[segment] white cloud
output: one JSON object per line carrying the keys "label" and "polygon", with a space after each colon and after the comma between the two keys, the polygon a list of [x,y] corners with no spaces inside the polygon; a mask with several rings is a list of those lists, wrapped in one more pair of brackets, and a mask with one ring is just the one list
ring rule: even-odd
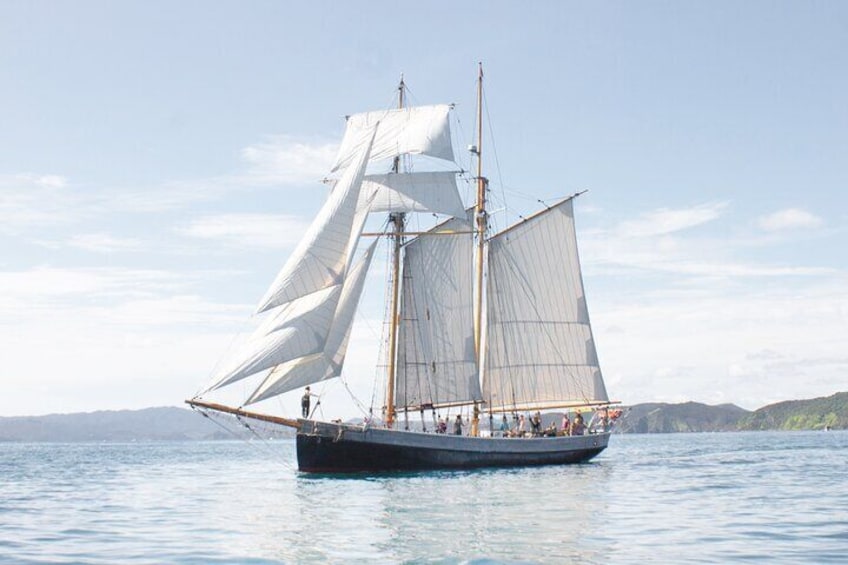
{"label": "white cloud", "polygon": [[810,229],[822,226],[824,223],[823,219],[807,211],[795,208],[791,208],[778,211],[758,219],[757,224],[761,229],[768,231],[775,231],[791,229]]}
{"label": "white cloud", "polygon": [[684,398],[713,403],[732,401],[747,408],[756,408],[773,401],[827,395],[845,388],[845,372],[848,368],[844,347],[848,340],[848,278],[841,272],[823,280],[809,279],[790,287],[774,286],[739,287],[713,286],[706,282],[685,290],[654,288],[644,291],[624,287],[614,293],[593,292],[590,306],[596,339],[610,394],[629,403],[652,401],[673,401]]}
{"label": "white cloud", "polygon": [[231,245],[277,248],[291,248],[300,240],[310,223],[299,217],[283,214],[222,214],[203,217],[195,220],[176,230],[181,234],[197,238],[219,240]]}
{"label": "white cloud", "polygon": [[[318,184],[329,170],[338,148],[336,143],[303,141],[284,134],[241,149],[241,157],[245,164],[245,171],[216,177],[164,182],[157,185],[138,187],[110,187],[82,190],[63,176],[52,174],[18,173],[0,176],[0,232],[18,234],[24,231],[67,225],[95,217],[103,217],[120,213],[153,213],[183,208],[192,203],[216,200],[230,194],[252,189],[265,189],[271,186],[297,186],[306,183]],[[101,252],[108,245],[100,245]]]}
{"label": "white cloud", "polygon": [[248,177],[252,182],[282,184],[317,182],[326,175],[338,151],[338,144],[325,142],[311,143],[305,142],[286,135],[272,136],[267,141],[246,147],[241,152],[242,159],[249,165]]}
{"label": "white cloud", "polygon": [[80,207],[72,204],[77,197],[69,190],[67,178],[56,175],[38,175],[30,173],[0,175],[0,231],[8,233],[17,233],[23,229],[32,226],[50,226],[78,220],[82,211]]}
{"label": "white cloud", "polygon": [[120,238],[104,233],[92,233],[90,234],[81,234],[73,236],[66,241],[67,245],[73,247],[97,253],[111,253],[119,251],[137,250],[141,245],[141,241],[133,238]]}
{"label": "white cloud", "polygon": [[705,204],[683,209],[669,209],[663,208],[642,215],[637,219],[624,222],[619,225],[616,230],[620,235],[630,237],[647,237],[668,234],[694,227],[718,219],[728,203],[714,203],[712,204]]}

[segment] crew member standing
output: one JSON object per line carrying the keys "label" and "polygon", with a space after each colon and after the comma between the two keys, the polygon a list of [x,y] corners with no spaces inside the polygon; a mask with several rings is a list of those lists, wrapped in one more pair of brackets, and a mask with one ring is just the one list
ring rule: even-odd
{"label": "crew member standing", "polygon": [[310,391],[310,387],[307,386],[301,400],[302,414],[303,418],[307,418],[309,417],[311,401],[311,397],[314,396]]}

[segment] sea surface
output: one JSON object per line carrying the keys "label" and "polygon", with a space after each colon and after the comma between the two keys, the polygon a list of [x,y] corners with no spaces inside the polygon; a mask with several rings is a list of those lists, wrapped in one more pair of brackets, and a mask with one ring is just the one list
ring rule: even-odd
{"label": "sea surface", "polygon": [[536,468],[345,477],[304,475],[295,470],[292,440],[246,442],[86,444],[0,444],[0,562],[9,563],[465,563],[682,563],[689,562],[848,563],[848,431],[828,432],[779,432],[613,436],[610,448],[589,464]]}

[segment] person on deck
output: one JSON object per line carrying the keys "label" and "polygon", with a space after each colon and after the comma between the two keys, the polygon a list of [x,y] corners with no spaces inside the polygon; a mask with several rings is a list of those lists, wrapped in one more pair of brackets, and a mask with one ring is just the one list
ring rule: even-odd
{"label": "person on deck", "polygon": [[541,435],[542,431],[541,424],[542,426],[541,415],[538,410],[531,419],[531,429],[533,437],[537,437]]}
{"label": "person on deck", "polygon": [[571,435],[577,436],[580,435],[584,435],[585,426],[582,414],[578,412],[575,417],[573,424],[572,423]]}
{"label": "person on deck", "polygon": [[509,424],[507,418],[508,417],[504,414],[502,417],[502,421],[500,425],[500,430],[502,437],[506,437],[508,436],[509,428]]}
{"label": "person on deck", "polygon": [[524,437],[526,430],[526,420],[524,414],[521,414],[519,418],[517,433],[517,437]]}
{"label": "person on deck", "polygon": [[561,425],[562,435],[570,435],[571,423],[567,413],[564,413],[563,416]]}
{"label": "person on deck", "polygon": [[310,413],[311,399],[312,396],[318,396],[310,393],[310,386],[306,386],[304,394],[301,399],[302,415],[303,418],[308,418]]}
{"label": "person on deck", "polygon": [[461,436],[462,434],[462,428],[463,424],[461,415],[457,413],[456,419],[454,423],[454,435],[458,435]]}

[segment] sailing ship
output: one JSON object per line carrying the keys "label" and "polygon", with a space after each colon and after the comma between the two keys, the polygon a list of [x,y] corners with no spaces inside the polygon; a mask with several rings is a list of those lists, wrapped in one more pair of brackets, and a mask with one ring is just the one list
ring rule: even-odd
{"label": "sailing ship", "polygon": [[[576,463],[591,459],[607,447],[610,434],[606,423],[594,432],[574,436],[561,432],[550,436],[495,429],[498,423],[518,420],[520,414],[553,410],[596,412],[610,407],[598,360],[588,313],[577,247],[572,195],[497,233],[490,233],[487,209],[488,183],[482,168],[483,66],[478,72],[476,144],[469,147],[477,166],[475,204],[466,210],[458,191],[456,171],[410,171],[400,164],[412,155],[455,162],[450,125],[451,105],[405,106],[405,86],[401,78],[397,108],[348,115],[340,150],[330,174],[337,175],[325,204],[257,307],[263,321],[235,356],[217,372],[209,388],[186,402],[197,410],[220,412],[295,428],[298,469],[308,472],[340,472],[451,469]],[[391,258],[388,276],[385,395],[379,418],[367,417],[361,424],[319,420],[309,413],[292,419],[250,406],[341,375],[355,315],[376,244],[387,239]],[[215,392],[251,377],[258,383],[239,406],[211,401]],[[420,232],[407,231],[407,215],[420,212],[448,217],[433,227]],[[363,233],[368,216],[389,214],[383,232]],[[458,434],[441,433],[436,421],[444,413],[459,420]],[[372,174],[369,164],[392,163],[389,173]],[[410,428],[408,415],[421,414],[421,427]],[[358,254],[359,244],[373,235],[375,239]],[[461,413],[469,414],[463,430]]]}

